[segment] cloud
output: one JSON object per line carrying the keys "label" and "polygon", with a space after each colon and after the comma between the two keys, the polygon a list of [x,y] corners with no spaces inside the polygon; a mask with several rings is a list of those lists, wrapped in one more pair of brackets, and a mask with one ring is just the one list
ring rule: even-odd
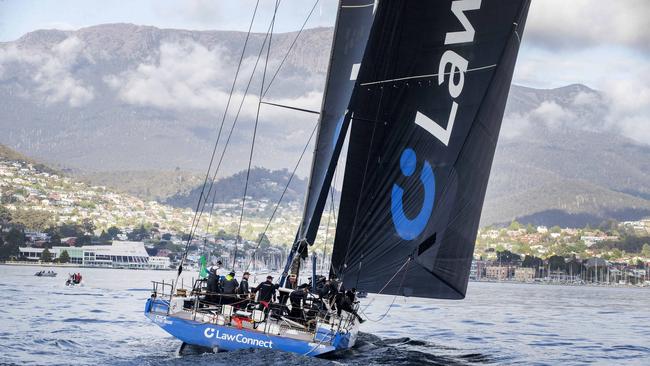
{"label": "cloud", "polygon": [[161,43],[157,57],[138,65],[135,69],[127,71],[119,75],[106,75],[103,80],[111,87],[117,91],[119,98],[128,103],[138,105],[179,110],[197,109],[211,111],[223,110],[228,94],[217,86],[235,72],[228,65],[227,60],[221,55],[226,52],[219,48],[211,50],[197,43],[188,41],[180,43]]}
{"label": "cloud", "polygon": [[[131,69],[116,75],[108,75],[104,77],[104,82],[117,93],[119,99],[129,104],[150,107],[177,112],[198,112],[209,113],[219,120],[226,106],[232,81],[236,70],[236,64],[222,47],[209,48],[190,40],[162,43],[155,56]],[[299,147],[303,146],[313,127],[316,119],[314,115],[267,105],[261,105],[257,139],[259,150],[293,152]],[[262,62],[256,68],[256,74],[251,87],[242,105],[232,142],[234,145],[249,144],[252,135],[253,123],[257,114]],[[222,143],[230,130],[235,116],[244,97],[244,90],[254,68],[256,57],[249,57],[244,60],[239,75],[236,89],[233,94],[221,139]],[[292,90],[293,97],[269,97],[264,99],[275,103],[309,109],[319,109],[323,92],[310,90],[309,84],[304,82],[299,87]],[[273,59],[268,66],[269,75],[276,70],[278,61]],[[241,146],[233,146],[231,150],[243,152],[232,159],[239,159],[245,155]],[[255,155],[264,161],[265,156]],[[278,81],[278,86],[282,86],[282,82]]]}
{"label": "cloud", "polygon": [[0,80],[10,78],[7,68],[16,63],[27,72],[17,73],[15,77],[22,81],[31,80],[35,85],[29,94],[43,98],[46,103],[53,103],[66,102],[72,107],[79,107],[91,101],[94,97],[93,88],[82,81],[75,78],[72,70],[78,65],[81,60],[92,62],[91,58],[83,53],[83,43],[76,37],[70,37],[44,51],[32,49],[20,49],[13,45],[0,50]]}
{"label": "cloud", "polygon": [[536,133],[539,127],[553,130],[572,129],[601,132],[609,132],[615,135],[622,135],[642,144],[650,144],[650,67],[646,67],[641,73],[646,76],[635,79],[619,79],[610,81],[605,89],[598,92],[577,85],[566,87],[564,91],[555,91],[552,98],[543,99],[531,109],[527,111],[510,112],[505,115],[501,135],[504,139],[513,139],[527,133]]}
{"label": "cloud", "polygon": [[606,44],[624,45],[638,49],[646,53],[650,52],[650,23],[647,18],[650,13],[650,1],[644,0],[629,0],[623,1],[601,0],[536,0],[532,2],[526,26],[525,41],[548,48],[555,49],[559,47],[574,49]]}
{"label": "cloud", "polygon": [[[156,56],[132,69],[117,75],[108,75],[104,77],[104,82],[117,92],[120,99],[130,104],[180,111],[189,110],[197,110],[220,113],[225,109],[229,94],[230,85],[235,74],[235,62],[228,57],[226,50],[220,47],[209,49],[199,43],[188,41],[162,43]],[[256,57],[249,57],[244,60],[238,77],[237,88],[233,96],[229,110],[234,114],[242,99],[245,86],[253,71]],[[261,75],[262,61],[256,69],[256,76],[242,107],[242,117],[254,117],[257,110],[257,97]],[[322,96],[320,92],[308,92],[297,97],[273,100],[278,103],[284,103],[305,108],[318,108]],[[274,110],[265,110],[267,117],[286,117],[286,111],[278,112],[276,107]],[[269,62],[268,69],[269,74],[275,70],[276,62]]]}
{"label": "cloud", "polygon": [[512,139],[524,134],[530,130],[539,127],[544,127],[552,129],[556,129],[560,128],[564,125],[575,127],[578,120],[577,115],[570,109],[562,106],[554,101],[543,101],[535,108],[530,111],[522,113],[509,113],[504,118],[503,127],[500,134],[504,139]]}
{"label": "cloud", "polygon": [[609,112],[606,118],[609,125],[619,129],[626,136],[638,142],[646,144],[650,144],[650,66],[647,66],[639,72],[639,78],[615,80],[608,82],[606,89],[606,99],[609,106]]}

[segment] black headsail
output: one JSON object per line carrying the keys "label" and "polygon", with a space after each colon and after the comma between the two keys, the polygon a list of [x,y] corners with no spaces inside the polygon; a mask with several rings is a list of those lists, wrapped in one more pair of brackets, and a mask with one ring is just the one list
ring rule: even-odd
{"label": "black headsail", "polygon": [[331,270],[349,287],[355,287],[370,292],[411,296],[458,299],[465,296],[472,255],[488,178],[530,0],[412,0],[380,2],[360,73],[352,107],[352,126]]}
{"label": "black headsail", "polygon": [[374,0],[340,0],[323,100],[319,124],[303,218],[297,236],[297,241],[307,242],[310,246],[314,242],[338,157],[342,146],[349,122],[346,115],[373,20]]}

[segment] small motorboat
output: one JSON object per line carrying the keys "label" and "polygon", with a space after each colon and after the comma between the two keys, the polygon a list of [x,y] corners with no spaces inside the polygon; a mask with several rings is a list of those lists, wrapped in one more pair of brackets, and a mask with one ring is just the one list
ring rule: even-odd
{"label": "small motorboat", "polygon": [[69,274],[69,276],[67,280],[66,281],[66,286],[75,286],[81,284],[82,278],[83,277],[79,274],[81,273],[72,273],[74,274]]}
{"label": "small motorboat", "polygon": [[40,277],[56,277],[57,275],[57,273],[53,271],[49,270],[51,271],[40,271],[36,273],[35,272],[35,276]]}

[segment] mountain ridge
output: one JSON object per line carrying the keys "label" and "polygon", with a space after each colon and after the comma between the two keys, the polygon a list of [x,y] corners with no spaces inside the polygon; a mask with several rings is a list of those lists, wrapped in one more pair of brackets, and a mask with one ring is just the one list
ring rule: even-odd
{"label": "mountain ridge", "polygon": [[[30,33],[13,42],[0,43],[0,127],[4,132],[0,141],[40,161],[94,176],[91,180],[105,182],[100,175],[135,171],[160,172],[166,182],[176,167],[191,174],[204,174],[222,116],[224,93],[229,87],[245,32],[174,30],[128,24],[110,24],[84,28],[74,31],[43,30]],[[645,215],[650,205],[650,147],[637,143],[622,135],[608,119],[610,105],[602,93],[579,83],[552,89],[540,89],[512,85],[493,165],[482,217],[482,224],[503,223],[522,218],[543,224],[559,224],[574,217],[593,223],[602,218]],[[330,28],[305,29],[266,98],[309,109],[319,109],[332,32]],[[283,112],[264,106],[252,164],[272,170],[292,169],[316,120],[295,112]],[[229,177],[240,172],[248,156],[254,115],[253,102],[246,102],[218,178]],[[279,64],[295,33],[275,34],[271,54],[271,71]],[[243,67],[249,72],[264,35],[253,33]],[[298,176],[308,175],[309,158],[299,166]],[[157,197],[164,201],[178,192],[168,190]],[[74,87],[62,90],[60,80],[67,80]],[[241,94],[246,81],[242,79],[235,90]],[[180,200],[192,188],[188,185],[176,199]],[[251,88],[259,91],[259,82],[254,78]],[[224,135],[230,127],[230,115],[224,128]],[[122,187],[133,193],[138,187]],[[176,90],[190,90],[180,95]]]}

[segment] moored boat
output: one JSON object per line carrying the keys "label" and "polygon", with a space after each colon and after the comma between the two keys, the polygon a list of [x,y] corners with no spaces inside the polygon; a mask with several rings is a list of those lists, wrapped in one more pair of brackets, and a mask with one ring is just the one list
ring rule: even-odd
{"label": "moored boat", "polygon": [[36,273],[33,275],[40,277],[56,277],[57,275],[57,273],[53,271],[49,270],[50,271],[44,271],[44,270]]}

